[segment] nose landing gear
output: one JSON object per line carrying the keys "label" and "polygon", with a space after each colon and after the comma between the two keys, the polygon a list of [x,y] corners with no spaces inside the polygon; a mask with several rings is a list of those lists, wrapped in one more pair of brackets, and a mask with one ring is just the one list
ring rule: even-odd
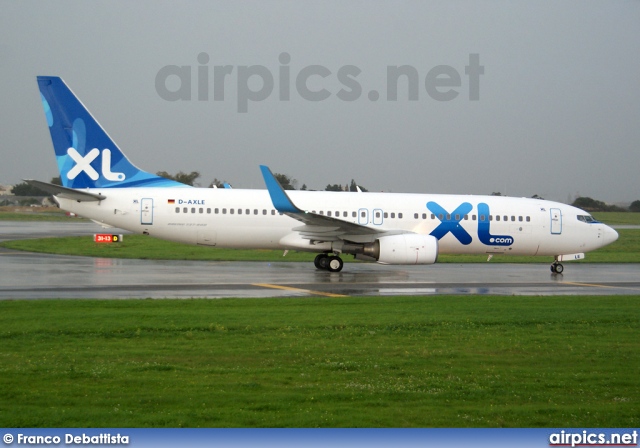
{"label": "nose landing gear", "polygon": [[551,264],[550,269],[552,273],[561,274],[563,274],[562,273],[564,269],[563,265],[557,261],[553,261],[555,262]]}

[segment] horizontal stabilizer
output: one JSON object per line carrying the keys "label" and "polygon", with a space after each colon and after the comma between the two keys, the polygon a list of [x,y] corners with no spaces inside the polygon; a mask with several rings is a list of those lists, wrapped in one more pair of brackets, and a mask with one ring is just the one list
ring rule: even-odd
{"label": "horizontal stabilizer", "polygon": [[82,202],[99,201],[106,199],[106,196],[85,191],[73,189],[57,185],[35,180],[25,179],[25,182],[57,197],[75,200]]}

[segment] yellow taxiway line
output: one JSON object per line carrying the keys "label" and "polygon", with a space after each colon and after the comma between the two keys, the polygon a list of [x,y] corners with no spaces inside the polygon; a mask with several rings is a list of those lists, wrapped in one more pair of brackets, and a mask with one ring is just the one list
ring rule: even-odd
{"label": "yellow taxiway line", "polygon": [[346,295],[336,294],[305,289],[273,284],[256,283],[251,285],[255,286],[273,289],[277,289],[295,292],[301,292],[307,294],[313,295],[317,295],[329,297],[349,297]]}

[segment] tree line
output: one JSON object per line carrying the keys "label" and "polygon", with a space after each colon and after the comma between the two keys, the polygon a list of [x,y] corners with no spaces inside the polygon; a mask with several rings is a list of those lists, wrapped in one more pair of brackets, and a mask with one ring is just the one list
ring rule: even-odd
{"label": "tree line", "polygon": [[633,201],[630,205],[628,209],[619,206],[613,205],[609,205],[601,201],[593,199],[589,197],[577,197],[571,205],[582,209],[586,211],[597,211],[620,212],[630,211],[633,212],[640,212],[640,200]]}
{"label": "tree line", "polygon": [[[181,171],[173,175],[165,171],[159,171],[156,174],[167,179],[174,180],[192,186],[197,185],[196,180],[200,177],[200,173],[197,171],[193,171],[190,173],[185,173]],[[347,191],[354,192],[358,191],[358,187],[363,193],[369,190],[357,184],[353,178],[350,183],[346,183],[343,187],[341,184],[327,184],[324,191]],[[280,173],[274,173],[274,176],[283,188],[285,190],[296,190],[297,188],[298,181],[290,176]],[[209,188],[223,188],[225,184],[230,185],[228,182],[219,180],[216,178],[209,184]],[[306,191],[309,190],[306,184],[303,184],[300,190]]]}
{"label": "tree line", "polygon": [[[571,205],[582,209],[586,211],[615,211],[622,212],[627,211],[636,212],[640,212],[640,200],[636,200],[632,202],[628,209],[614,205],[609,205],[602,201],[587,197],[577,197]],[[158,171],[156,175],[169,179],[191,186],[197,185],[196,181],[200,176],[199,171],[194,171],[187,173],[180,171],[174,175],[164,171]],[[25,182],[21,182],[13,187],[12,192],[15,196],[48,196],[49,194]],[[366,193],[367,189],[358,185],[353,178],[350,183],[340,184],[328,184],[323,191],[344,191],[355,192],[359,190]],[[274,173],[274,175],[284,190],[296,190],[298,181],[290,176],[280,173]],[[209,184],[209,188],[224,188],[225,184],[230,185],[225,181],[221,181],[216,178]],[[61,185],[60,176],[51,179],[50,183],[57,185]],[[303,184],[300,190],[308,190],[307,184]],[[501,196],[501,192],[493,192],[492,195]],[[536,194],[533,198],[544,199]]]}

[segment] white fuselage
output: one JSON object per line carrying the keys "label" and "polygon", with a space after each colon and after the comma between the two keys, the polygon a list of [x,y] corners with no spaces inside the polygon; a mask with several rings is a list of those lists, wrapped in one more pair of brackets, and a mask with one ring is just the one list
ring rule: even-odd
{"label": "white fuselage", "polygon": [[[553,256],[588,252],[615,241],[617,233],[609,227],[593,220],[586,212],[568,205],[544,200],[492,196],[288,191],[290,198],[300,209],[381,230],[410,232],[438,237],[438,252],[442,254],[497,254]],[[141,188],[86,189],[107,197],[103,201],[85,202],[59,198],[60,207],[104,224],[177,242],[230,248],[291,249],[319,252],[331,250],[331,241],[319,243],[301,238],[296,231],[302,223],[275,210],[267,190],[218,189],[206,188]],[[364,236],[358,243],[368,242]]]}

